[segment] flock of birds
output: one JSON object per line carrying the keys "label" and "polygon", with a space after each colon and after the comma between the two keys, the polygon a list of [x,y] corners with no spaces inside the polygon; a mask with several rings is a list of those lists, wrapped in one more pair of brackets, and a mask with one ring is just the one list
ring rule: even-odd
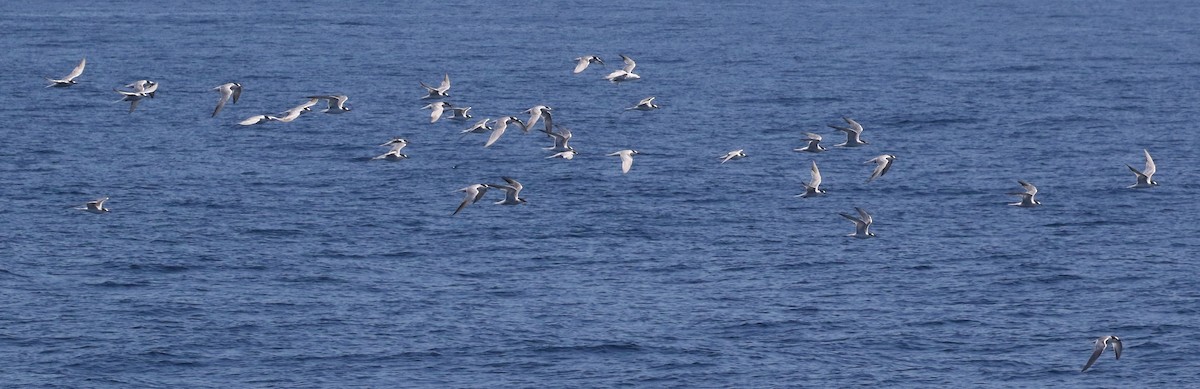
{"label": "flock of birds", "polygon": [[[514,116],[504,116],[497,119],[483,118],[461,132],[461,138],[473,134],[491,133],[484,144],[485,148],[493,146],[513,123],[517,124],[524,133],[528,133],[540,122],[544,123],[543,133],[553,140],[553,145],[545,148],[554,154],[545,158],[573,159],[577,153],[569,143],[572,138],[570,129],[553,124],[553,107],[537,105],[524,111],[530,117],[524,121]],[[267,114],[254,115],[237,123],[243,127],[272,122],[289,123],[325,100],[326,106],[322,113],[340,114],[352,111],[346,104],[349,98],[345,95],[309,95],[304,102],[277,115]],[[459,189],[465,196],[451,215],[456,215],[468,206],[479,202],[490,189],[504,191],[504,198],[494,203],[500,205],[520,205],[528,202],[519,196],[524,186],[513,178],[503,176],[504,184],[476,183]],[[129,113],[134,112],[142,100],[154,97],[160,84],[151,80],[138,80],[114,91],[122,96],[120,101],[130,102]],[[430,123],[437,123],[449,109],[452,120],[463,121],[472,118],[471,107],[457,107],[446,101],[436,101],[422,107],[430,110]],[[843,148],[861,147],[869,143],[861,137],[865,128],[854,119],[843,117],[844,125],[828,125],[846,136],[846,141],[835,146]],[[871,229],[873,217],[866,209],[855,207],[857,215],[838,213],[855,224],[855,231],[847,236],[866,239],[877,236]],[[1159,185],[1153,178],[1157,168],[1148,150],[1144,150],[1145,166],[1142,170],[1126,165],[1136,176],[1136,182],[1128,188],[1149,188]],[[1089,369],[1110,345],[1119,360],[1123,348],[1121,339],[1111,335],[1097,338],[1091,355],[1081,371]],[[213,88],[220,96],[211,116],[216,117],[230,100],[236,105],[242,93],[242,84],[231,82]],[[637,64],[633,59],[621,54],[623,66],[604,77],[608,82],[617,83],[642,79],[635,71]],[[864,162],[875,165],[866,181],[871,182],[886,175],[898,158],[893,154],[883,154]],[[1020,197],[1020,201],[1008,205],[1020,207],[1036,207],[1042,203],[1036,199],[1038,188],[1027,181],[1017,180],[1024,191],[1008,193]],[[822,176],[815,159],[811,164],[811,178],[804,186],[804,192],[795,197],[808,198],[825,195],[826,191],[820,188]],[[402,160],[409,157],[401,152],[409,143],[405,138],[395,138],[379,146],[390,147],[387,152],[370,159],[375,160]],[[427,92],[423,99],[448,99],[451,83],[447,73],[436,87],[418,82]],[[51,87],[69,87],[76,84],[87,64],[84,58],[69,74],[60,79],[47,77]],[[806,145],[792,149],[797,152],[819,153],[829,150],[821,145],[822,135],[805,132]],[[606,155],[619,157],[621,174],[630,173],[637,150],[623,149]],[[592,64],[605,64],[596,54],[575,58],[574,74],[582,73]],[[109,198],[105,197],[84,204],[74,209],[95,213],[106,213],[110,211],[105,205]],[[652,95],[625,110],[651,111],[660,108]],[[720,164],[747,157],[743,148],[719,156]]]}

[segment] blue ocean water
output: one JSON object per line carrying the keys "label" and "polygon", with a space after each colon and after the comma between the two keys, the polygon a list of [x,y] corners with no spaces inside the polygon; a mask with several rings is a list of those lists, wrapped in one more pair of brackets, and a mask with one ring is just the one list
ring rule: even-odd
{"label": "blue ocean water", "polygon": [[[0,134],[0,367],[0,387],[1190,387],[1199,381],[1200,288],[1196,281],[1200,206],[1195,102],[1200,100],[1200,4],[1184,1],[833,2],[560,2],[516,5],[443,2],[24,2],[1,11]],[[579,156],[573,161],[545,159],[546,137],[512,130],[488,150],[481,134],[459,139],[468,122],[430,122],[418,82],[435,83],[447,72],[453,80],[450,102],[473,107],[475,118],[515,115],[539,103],[554,107],[556,122],[572,129]],[[349,94],[352,113],[306,115],[293,122],[240,127],[241,118],[292,108],[310,94]],[[463,186],[520,179],[527,206],[494,206],[495,193],[451,218]],[[829,147],[843,139],[830,128],[846,115],[863,123],[868,147],[795,154],[805,131],[821,133]],[[142,78],[160,82],[159,93],[131,114],[112,89]],[[1112,333],[1125,340],[1121,361],[1106,353],[1089,372],[1079,373],[1095,338]],[[1142,148],[1155,155],[1161,187],[1135,191],[1126,164],[1142,167]],[[856,206],[874,213],[876,239],[847,238],[854,226],[837,215]],[[211,119],[215,86],[233,80],[246,86],[240,102]],[[1007,206],[1019,178],[1037,184],[1043,206],[1031,210]],[[613,86],[601,77],[618,66],[621,52],[636,59],[641,80]],[[46,89],[42,76],[63,76],[84,56],[89,62],[78,86]],[[812,160],[821,165],[827,197],[799,199]],[[885,152],[899,156],[888,175],[868,184],[866,160]],[[408,138],[407,161],[371,161],[389,138]],[[642,151],[627,176],[607,154],[628,147]],[[573,57],[598,53],[609,65],[572,75]],[[68,208],[105,195],[113,212],[98,216]],[[622,111],[646,96],[657,96],[657,112]],[[720,165],[718,155],[744,148],[749,157]]]}

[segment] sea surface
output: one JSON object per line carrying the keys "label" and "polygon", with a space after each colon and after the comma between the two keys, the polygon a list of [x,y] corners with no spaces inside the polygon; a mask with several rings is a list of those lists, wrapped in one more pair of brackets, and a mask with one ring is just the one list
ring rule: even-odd
{"label": "sea surface", "polygon": [[[0,304],[0,388],[605,388],[939,387],[1180,388],[1200,385],[1200,132],[1200,3],[1189,1],[777,1],[331,2],[172,1],[15,1],[0,11]],[[572,129],[576,160],[546,159],[549,138],[512,127],[491,149],[482,147],[487,135],[458,135],[472,122],[430,121],[420,82],[435,83],[451,76],[450,102],[481,118],[515,115],[539,103],[552,106],[555,123]],[[235,124],[252,115],[280,112],[318,94],[347,94],[352,111],[336,116],[313,111],[290,123]],[[498,206],[499,190],[451,217],[469,183],[499,183],[506,175],[522,182],[525,206]],[[160,82],[158,93],[131,113],[113,89],[142,78]],[[1112,334],[1125,340],[1120,361],[1108,350],[1087,373],[1079,373],[1097,337]],[[1156,158],[1158,188],[1129,189],[1145,148]],[[839,148],[844,136],[829,127],[845,116],[864,124],[864,148]],[[612,85],[602,77],[620,66],[619,53],[635,58],[642,80]],[[244,85],[241,100],[209,118],[219,95],[210,89],[228,81]],[[850,239],[854,206],[873,213],[875,239]],[[826,197],[799,199],[812,160],[822,168]],[[73,88],[45,88],[44,76],[62,77],[84,56],[89,66]],[[1012,208],[1018,179],[1038,185],[1040,208]],[[406,161],[371,160],[393,136],[409,139]],[[866,160],[885,153],[899,157],[887,175],[868,184]],[[824,135],[825,154],[796,153],[806,131]],[[608,63],[573,75],[573,58],[596,53]],[[111,213],[93,214],[70,208],[106,195]],[[628,175],[608,152],[639,149]],[[624,111],[648,95],[663,107],[655,112]],[[718,156],[737,148],[750,156],[721,164]]]}

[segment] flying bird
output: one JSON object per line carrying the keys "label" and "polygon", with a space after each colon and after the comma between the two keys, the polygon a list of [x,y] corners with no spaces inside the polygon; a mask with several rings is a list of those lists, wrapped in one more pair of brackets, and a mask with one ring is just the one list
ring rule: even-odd
{"label": "flying bird", "polygon": [[458,213],[468,205],[478,202],[484,195],[491,186],[487,184],[473,184],[460,189],[457,191],[465,192],[465,196],[463,200],[452,214],[452,216]]}
{"label": "flying bird", "polygon": [[468,134],[475,133],[482,133],[493,130],[488,124],[491,120],[490,118],[484,118],[475,123],[474,125],[460,132],[461,136],[460,135],[460,139]]}
{"label": "flying bird", "polygon": [[451,107],[451,104],[447,102],[434,102],[423,107],[423,109],[431,109],[430,119],[430,123],[434,123],[438,121],[441,117],[445,109]]}
{"label": "flying bird", "polygon": [[856,231],[846,236],[849,236],[862,239],[871,238],[877,236],[868,230],[873,223],[873,218],[867,211],[861,208],[855,207],[855,209],[858,213],[860,217],[855,217],[845,213],[838,213],[843,217],[855,223],[856,227]]}
{"label": "flying bird", "polygon": [[577,151],[573,150],[568,150],[556,153],[552,155],[547,157],[547,159],[552,158],[559,158],[568,160],[572,160],[577,154]]}
{"label": "flying bird", "polygon": [[796,148],[792,150],[799,152],[806,152],[817,153],[821,152],[826,151],[826,148],[820,145],[821,140],[823,139],[819,134],[811,133],[805,133],[808,144],[802,148]]}
{"label": "flying bird", "polygon": [[847,136],[847,139],[845,143],[839,144],[836,146],[847,147],[857,147],[869,143],[861,139],[861,135],[863,131],[863,127],[857,122],[847,117],[843,117],[843,119],[850,127],[843,127],[835,125],[829,125],[829,127],[845,132]]}
{"label": "flying bird", "polygon": [[517,117],[508,116],[497,120],[495,126],[484,147],[489,147],[497,141],[504,133],[509,123],[515,122],[524,126],[524,125]]}
{"label": "flying bird", "polygon": [[607,155],[610,156],[619,156],[621,163],[621,169],[623,174],[627,174],[632,166],[633,160],[633,155],[639,154],[638,150],[627,149],[625,150],[621,150]]}
{"label": "flying bird", "polygon": [[239,83],[230,82],[213,88],[214,91],[218,91],[221,95],[221,96],[211,116],[214,117],[220,112],[227,102],[231,97],[235,105],[237,103],[242,92],[242,85]]}
{"label": "flying bird", "polygon": [[452,119],[450,120],[464,121],[473,117],[469,112],[473,107],[452,107],[453,116],[448,119]]}
{"label": "flying bird", "polygon": [[624,65],[622,69],[615,70],[604,78],[614,83],[616,83],[640,79],[642,77],[632,72],[636,67],[636,62],[628,56],[621,54],[621,58],[623,59]]}
{"label": "flying bird", "polygon": [[648,111],[660,108],[659,106],[652,101],[656,98],[653,96],[642,99],[636,105],[632,107],[626,108],[626,110],[633,110]]}
{"label": "flying bird", "polygon": [[739,159],[744,158],[747,156],[744,152],[744,149],[737,149],[739,150],[734,150],[727,153],[717,158],[722,159],[721,163],[724,163],[734,159]]}
{"label": "flying bird", "polygon": [[279,116],[273,116],[269,119],[287,123],[292,121],[299,117],[303,113],[311,111],[311,107],[317,104],[321,100],[317,98],[311,98],[307,101],[286,111]]}
{"label": "flying bird", "polygon": [[1119,361],[1123,347],[1122,341],[1116,336],[1112,335],[1102,336],[1095,341],[1093,351],[1089,359],[1080,372],[1083,372],[1090,368],[1098,359],[1106,348],[1111,344],[1115,355],[1115,359]]}
{"label": "flying bird", "polygon": [[822,181],[822,176],[815,161],[812,161],[811,172],[811,178],[809,182],[805,184],[805,193],[795,196],[798,197],[805,198],[823,195],[827,192],[819,187]]}
{"label": "flying bird", "polygon": [[246,126],[256,125],[259,124],[277,120],[274,116],[264,114],[260,115],[256,115],[243,120],[238,123],[239,125]]}
{"label": "flying bird", "polygon": [[543,131],[554,140],[554,145],[544,149],[556,152],[564,152],[574,149],[568,143],[572,137],[571,131],[567,128],[563,127],[559,127],[559,132]]}
{"label": "flying bird", "polygon": [[548,117],[553,108],[543,105],[537,105],[523,112],[530,114],[530,118],[523,126],[523,130],[527,133],[544,115]]}
{"label": "flying bird", "polygon": [[501,184],[489,184],[489,187],[505,191],[505,199],[493,204],[502,205],[518,205],[528,202],[524,199],[519,197],[519,193],[523,188],[522,184],[514,179],[507,177],[501,177],[508,183],[507,185]]}
{"label": "flying bird", "polygon": [[86,65],[86,58],[83,58],[80,62],[69,74],[61,79],[55,79],[50,77],[46,77],[47,82],[48,81],[52,83],[46,87],[68,87],[77,83],[75,79],[83,73]]}
{"label": "flying bird", "polygon": [[604,66],[604,62],[597,56],[593,55],[588,55],[576,58],[575,57],[576,65],[572,74],[577,74],[582,72],[592,63],[598,63]]}
{"label": "flying bird", "polygon": [[407,146],[408,142],[405,138],[395,138],[387,142],[379,146],[390,146],[391,148],[389,151],[371,159],[374,160],[382,159],[395,160],[406,159],[408,156],[399,152]]}
{"label": "flying bird", "polygon": [[85,203],[82,207],[74,208],[78,210],[83,210],[88,212],[100,214],[109,212],[108,208],[104,207],[105,202],[110,199],[109,197],[106,197]]}
{"label": "flying bird", "polygon": [[897,157],[894,155],[884,154],[867,161],[863,164],[875,163],[876,165],[871,175],[866,182],[870,182],[877,178],[878,178],[887,173]]}
{"label": "flying bird", "polygon": [[420,85],[427,90],[428,94],[422,99],[432,99],[448,97],[448,91],[451,85],[448,74],[446,74],[438,87],[435,88],[427,85],[419,81]]}
{"label": "flying bird", "polygon": [[326,100],[328,105],[326,109],[322,111],[323,113],[338,114],[349,112],[351,109],[345,105],[346,101],[348,100],[348,96],[344,95],[319,95],[317,96],[308,96],[305,98],[313,99]]}
{"label": "flying bird", "polygon": [[1023,192],[1013,192],[1008,194],[1019,196],[1021,197],[1021,201],[1016,203],[1010,203],[1009,205],[1021,207],[1034,207],[1039,205],[1042,203],[1034,198],[1038,192],[1038,190],[1034,185],[1022,180],[1018,180],[1018,183],[1026,190]]}
{"label": "flying bird", "polygon": [[1129,188],[1148,188],[1159,185],[1152,178],[1156,171],[1156,166],[1151,156],[1146,149],[1144,149],[1145,161],[1145,170],[1140,171],[1127,164],[1127,166],[1136,176],[1137,182],[1133,185],[1129,186]]}

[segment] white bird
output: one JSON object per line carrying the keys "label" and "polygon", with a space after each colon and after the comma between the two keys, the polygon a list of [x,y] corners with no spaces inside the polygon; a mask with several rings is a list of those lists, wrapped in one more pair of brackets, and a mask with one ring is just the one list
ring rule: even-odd
{"label": "white bird", "polygon": [[1119,360],[1123,347],[1122,341],[1116,336],[1112,335],[1103,336],[1095,340],[1093,352],[1081,372],[1084,372],[1094,364],[1111,342],[1115,357],[1115,359]]}
{"label": "white bird", "polygon": [[812,161],[811,172],[811,178],[809,182],[805,184],[805,193],[795,196],[798,197],[805,198],[823,195],[827,192],[819,187],[822,181],[822,177],[815,161]]}
{"label": "white bird", "polygon": [[604,66],[604,62],[597,56],[593,55],[588,55],[576,58],[575,57],[576,65],[572,74],[577,74],[582,72],[592,63],[598,63]]}
{"label": "white bird", "polygon": [[438,87],[436,88],[429,86],[419,81],[420,85],[426,89],[428,93],[423,99],[431,99],[448,97],[448,91],[451,85],[448,74],[446,74]]}
{"label": "white bird", "polygon": [[847,136],[847,142],[840,144],[836,146],[847,147],[857,147],[869,143],[861,139],[861,135],[863,131],[863,127],[857,122],[852,119],[845,117],[842,118],[850,127],[843,127],[835,125],[829,125],[829,127],[845,132]]}
{"label": "white bird", "polygon": [[135,92],[125,91],[114,89],[114,91],[122,95],[122,99],[116,102],[126,101],[131,102],[129,112],[132,113],[136,108],[139,104],[142,99],[149,95],[141,92]]}
{"label": "white bird", "polygon": [[385,159],[393,160],[406,159],[408,156],[399,152],[408,145],[408,140],[401,138],[395,138],[379,146],[390,146],[391,148],[389,151],[381,155],[372,158],[372,160]]}
{"label": "white bird", "polygon": [[799,152],[806,152],[817,153],[825,151],[827,149],[819,144],[823,138],[819,135],[814,133],[805,133],[808,144],[802,148],[796,148],[792,150]]}
{"label": "white bird", "polygon": [[461,136],[460,135],[460,139],[468,134],[473,133],[482,133],[493,130],[488,124],[491,121],[490,118],[484,118],[477,122],[472,126],[460,132]]}
{"label": "white bird", "polygon": [[1019,184],[1026,190],[1023,192],[1013,192],[1008,194],[1019,196],[1021,197],[1021,201],[1016,203],[1010,203],[1009,205],[1021,207],[1034,207],[1039,205],[1042,203],[1034,198],[1039,190],[1034,185],[1022,180],[1018,180]]}
{"label": "white bird", "polygon": [[721,163],[729,162],[729,160],[745,158],[747,156],[744,152],[744,149],[737,149],[739,150],[734,150],[727,153],[717,158],[722,159]]}
{"label": "white bird", "polygon": [[631,167],[633,162],[633,155],[639,154],[639,152],[635,150],[629,149],[621,150],[607,155],[610,156],[619,156],[621,163],[621,169],[623,174],[627,174]]}
{"label": "white bird", "polygon": [[856,227],[856,231],[848,236],[862,239],[875,237],[875,233],[868,231],[873,222],[873,218],[868,212],[861,208],[855,207],[855,209],[858,213],[860,217],[856,217],[843,213],[838,213],[843,217],[855,223]]}
{"label": "white bird", "polygon": [[519,193],[523,188],[522,184],[511,178],[507,177],[502,177],[509,185],[497,184],[489,184],[489,187],[505,191],[505,199],[493,204],[504,205],[518,205],[528,202],[524,199],[519,197]]}
{"label": "white bird", "polygon": [[303,113],[311,111],[311,107],[317,104],[320,99],[315,98],[311,98],[307,101],[286,111],[279,116],[272,116],[270,119],[286,123],[293,121]]}
{"label": "white bird", "polygon": [[523,126],[523,130],[527,133],[545,114],[548,118],[553,108],[543,105],[537,105],[522,112],[530,114],[530,118]]}
{"label": "white bird", "polygon": [[453,116],[448,119],[452,119],[450,120],[464,121],[473,117],[469,112],[472,107],[452,107]]}
{"label": "white bird", "polygon": [[1129,188],[1148,188],[1159,185],[1152,178],[1156,171],[1156,166],[1147,149],[1144,149],[1145,161],[1145,170],[1140,171],[1127,164],[1127,166],[1136,176],[1137,182],[1133,185],[1129,186]]}
{"label": "white bird", "polygon": [[524,125],[517,117],[507,116],[497,120],[495,126],[484,147],[489,147],[497,141],[504,133],[509,123],[515,122],[524,126]]}
{"label": "white bird", "polygon": [[328,105],[327,109],[323,110],[322,113],[337,114],[348,112],[352,109],[344,105],[348,99],[348,96],[344,95],[320,95],[318,96],[308,96],[305,98],[313,99],[326,100]]}
{"label": "white bird", "polygon": [[545,148],[547,150],[551,150],[555,152],[564,152],[574,149],[568,143],[572,137],[571,131],[567,128],[563,127],[559,127],[559,132],[544,131],[549,137],[553,138],[555,144],[551,147]]}
{"label": "white bird", "polygon": [[487,184],[474,184],[460,189],[457,191],[465,192],[465,197],[460,204],[452,214],[452,216],[458,213],[468,205],[478,202],[484,195],[491,186]]}
{"label": "white bird", "polygon": [[878,178],[887,173],[897,157],[894,155],[884,154],[867,161],[863,164],[875,163],[876,165],[871,175],[866,182],[870,182],[877,178]]}
{"label": "white bird", "polygon": [[546,158],[560,158],[568,160],[572,160],[577,154],[577,151],[573,150],[568,150],[556,153]]}
{"label": "white bird", "polygon": [[85,203],[83,207],[74,208],[78,210],[83,210],[88,212],[100,214],[109,212],[108,208],[104,207],[104,203],[109,199],[109,197],[106,197]]}
{"label": "white bird", "polygon": [[656,98],[652,96],[643,99],[639,101],[636,105],[632,107],[626,108],[626,110],[634,110],[647,111],[657,109],[660,107],[652,101]]}
{"label": "white bird", "polygon": [[272,121],[277,119],[273,116],[265,114],[257,115],[247,118],[237,124],[244,126],[248,126],[255,125]]}
{"label": "white bird", "polygon": [[48,81],[52,83],[46,87],[68,87],[77,83],[75,79],[81,75],[85,68],[86,64],[86,57],[80,61],[80,62],[69,74],[61,79],[55,79],[50,77],[46,77],[47,82]]}
{"label": "white bird", "polygon": [[636,62],[629,57],[623,54],[620,54],[624,62],[624,67],[621,69],[615,70],[604,78],[614,83],[615,83],[640,79],[641,77],[633,72],[636,66]]}
{"label": "white bird", "polygon": [[221,96],[211,116],[211,117],[215,117],[222,109],[231,97],[235,105],[238,101],[242,92],[242,85],[239,83],[230,82],[213,88],[214,91],[218,91],[221,95]]}
{"label": "white bird", "polygon": [[431,109],[430,119],[430,123],[434,123],[438,121],[441,117],[445,109],[451,107],[451,104],[447,102],[434,102],[423,107],[423,109]]}

